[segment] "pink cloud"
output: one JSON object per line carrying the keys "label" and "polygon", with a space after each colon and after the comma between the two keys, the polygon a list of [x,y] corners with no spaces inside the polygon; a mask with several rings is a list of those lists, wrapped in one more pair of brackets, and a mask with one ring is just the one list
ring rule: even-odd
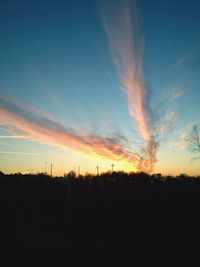
{"label": "pink cloud", "polygon": [[[59,146],[63,148],[67,148],[75,150],[83,153],[95,155],[105,158],[109,159],[118,160],[124,159],[130,162],[138,161],[138,157],[137,154],[127,151],[121,143],[119,138],[105,138],[101,136],[88,134],[86,132],[70,129],[69,129],[54,118],[50,115],[40,110],[36,111],[35,107],[29,105],[25,105],[16,101],[0,95],[0,103],[4,102],[3,107],[0,107],[0,122],[4,125],[8,125],[15,135],[11,136],[4,136],[1,138],[28,138],[36,140],[43,143]],[[20,133],[20,135],[16,135],[16,133]]]}

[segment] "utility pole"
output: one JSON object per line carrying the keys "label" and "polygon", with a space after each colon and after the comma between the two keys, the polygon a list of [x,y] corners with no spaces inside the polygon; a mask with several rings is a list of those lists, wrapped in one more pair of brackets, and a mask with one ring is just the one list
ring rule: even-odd
{"label": "utility pole", "polygon": [[99,166],[96,167],[97,175],[99,175]]}
{"label": "utility pole", "polygon": [[80,177],[80,165],[78,168],[78,177]]}
{"label": "utility pole", "polygon": [[112,169],[112,173],[114,170],[114,164],[111,165]]}

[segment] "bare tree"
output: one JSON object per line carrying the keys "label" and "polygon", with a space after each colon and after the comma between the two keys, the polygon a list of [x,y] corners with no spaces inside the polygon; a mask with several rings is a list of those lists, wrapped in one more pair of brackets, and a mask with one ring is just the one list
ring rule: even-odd
{"label": "bare tree", "polygon": [[[185,139],[186,143],[187,143],[187,147],[188,149],[191,153],[200,154],[200,140],[198,126],[196,125],[194,125],[191,132],[190,133]],[[194,158],[196,159],[200,159],[200,157],[196,157],[198,158]]]}

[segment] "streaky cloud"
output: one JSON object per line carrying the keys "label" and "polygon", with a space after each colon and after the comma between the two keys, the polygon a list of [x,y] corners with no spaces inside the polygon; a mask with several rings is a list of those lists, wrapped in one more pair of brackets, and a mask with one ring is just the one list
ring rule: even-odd
{"label": "streaky cloud", "polygon": [[[143,141],[143,146],[138,154],[140,159],[139,170],[151,173],[155,165],[157,152],[160,144],[160,139],[163,132],[168,130],[174,126],[175,122],[174,118],[166,119],[167,112],[160,109],[156,109],[152,107],[151,98],[151,92],[145,80],[144,73],[144,65],[143,67],[145,45],[144,36],[140,21],[140,14],[135,1],[133,0],[118,0],[114,1],[107,1],[103,2],[102,15],[104,25],[110,48],[113,63],[119,76],[120,86],[122,90],[126,94],[128,103],[129,113],[134,122],[136,122],[137,128],[141,138]],[[174,96],[176,98],[180,96],[180,92],[179,95]]]}
{"label": "streaky cloud", "polygon": [[10,136],[6,135],[8,136],[3,135],[5,136],[0,136],[0,139],[27,139],[27,136],[17,135],[8,135]]}
{"label": "streaky cloud", "polygon": [[192,53],[188,52],[184,54],[178,58],[175,64],[176,67],[178,67],[182,66],[188,62],[191,58],[191,54]]}
{"label": "streaky cloud", "polygon": [[4,125],[8,125],[8,128],[13,129],[15,133],[19,132],[22,137],[33,139],[43,143],[49,144],[71,149],[88,154],[99,156],[103,158],[115,160],[121,160],[123,159],[129,162],[135,162],[137,166],[138,158],[137,154],[129,151],[120,142],[121,137],[119,136],[114,137],[110,138],[106,138],[95,134],[90,134],[86,135],[86,133],[82,134],[82,131],[75,130],[71,128],[69,128],[62,124],[50,115],[40,110],[36,110],[36,108],[32,106],[23,104],[14,99],[4,95],[0,93],[0,122]]}
{"label": "streaky cloud", "polygon": [[181,88],[180,87],[178,88],[172,88],[169,92],[169,99],[170,101],[174,101],[185,95],[185,94],[188,90],[189,89],[185,87]]}
{"label": "streaky cloud", "polygon": [[152,172],[156,159],[156,152],[159,145],[156,138],[157,132],[156,125],[153,116],[153,111],[150,105],[150,93],[145,83],[143,71],[144,43],[144,36],[139,21],[138,10],[134,1],[125,0],[123,1],[106,2],[103,8],[103,19],[106,33],[109,41],[113,62],[118,73],[122,90],[126,93],[128,101],[129,113],[137,125],[140,133],[145,145],[144,156],[141,156],[141,168],[148,172]]}

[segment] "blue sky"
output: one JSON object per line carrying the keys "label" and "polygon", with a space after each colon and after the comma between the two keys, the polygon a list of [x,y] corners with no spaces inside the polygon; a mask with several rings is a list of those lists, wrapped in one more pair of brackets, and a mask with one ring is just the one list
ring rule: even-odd
{"label": "blue sky", "polygon": [[[79,1],[22,1],[1,1],[0,8],[1,41],[0,46],[0,86],[1,94],[5,94],[16,101],[38,109],[50,114],[66,127],[109,138],[117,133],[129,138],[129,142],[142,142],[135,122],[130,118],[126,94],[120,89],[120,79],[113,62],[108,40],[102,20],[102,1],[83,0]],[[158,161],[155,166],[155,170],[164,173],[182,172],[199,173],[198,163],[189,163],[192,156],[184,147],[177,147],[174,143],[181,143],[181,132],[190,130],[192,124],[200,122],[199,102],[200,94],[199,86],[200,52],[200,20],[199,16],[200,2],[196,0],[189,1],[169,0],[157,0],[151,1],[141,0],[136,2],[141,16],[141,21],[145,40],[144,63],[144,79],[151,96],[150,104],[155,110],[162,105],[165,115],[170,112],[178,113],[174,127],[167,133],[168,137],[161,142],[158,152]],[[50,160],[59,166],[60,160],[56,158],[63,154],[67,156],[67,164],[63,159],[63,164],[59,168],[58,174],[76,167],[79,161],[85,171],[92,171],[95,165],[101,163],[103,171],[109,169],[112,159],[92,159],[91,164],[86,164],[87,155],[76,156],[76,151],[69,151],[53,144],[32,138],[28,139],[0,139],[0,151],[11,152],[42,153],[36,165],[36,157],[32,155],[25,161],[24,156],[19,154],[0,154],[2,171],[13,170],[36,169],[41,170],[45,161]],[[1,126],[0,135],[18,135],[20,131],[8,130],[0,115]],[[177,153],[176,160],[178,168],[166,163],[166,169],[162,162],[167,159],[171,160],[171,155]],[[118,160],[115,165],[123,169],[123,165]],[[12,167],[12,163],[17,160],[19,164]],[[27,113],[26,108],[19,112]]]}

